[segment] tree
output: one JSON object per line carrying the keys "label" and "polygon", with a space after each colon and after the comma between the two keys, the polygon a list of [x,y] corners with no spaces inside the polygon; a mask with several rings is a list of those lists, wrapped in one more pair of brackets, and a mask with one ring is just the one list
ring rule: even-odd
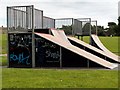
{"label": "tree", "polygon": [[105,36],[105,34],[104,27],[102,26],[97,26],[97,35],[100,36]]}
{"label": "tree", "polygon": [[96,26],[94,25],[92,26],[91,24],[91,32],[92,34],[96,34]]}
{"label": "tree", "polygon": [[117,29],[117,26],[115,22],[108,22],[108,24],[109,28],[107,32],[109,36],[110,35],[116,35],[115,28]]}
{"label": "tree", "polygon": [[82,29],[82,34],[85,35],[89,35],[90,27],[90,23],[86,23]]}
{"label": "tree", "polygon": [[115,26],[117,24],[114,22],[108,22],[108,26],[110,27],[111,26]]}
{"label": "tree", "polygon": [[117,25],[113,27],[114,31],[116,36],[120,36],[120,29],[119,25]]}
{"label": "tree", "polygon": [[65,25],[67,26],[63,25],[62,24],[62,28],[58,28],[56,29],[60,29],[64,30],[66,35],[72,35],[72,25]]}

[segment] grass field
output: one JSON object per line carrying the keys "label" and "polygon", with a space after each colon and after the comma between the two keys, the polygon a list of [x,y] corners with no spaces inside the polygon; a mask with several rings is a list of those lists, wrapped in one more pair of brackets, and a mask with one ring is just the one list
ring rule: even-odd
{"label": "grass field", "polygon": [[[9,68],[3,68],[2,71],[2,82],[3,88],[117,88],[118,86],[118,71],[116,70],[92,70],[74,69],[27,69]],[[115,52],[118,52],[118,37],[100,37],[100,39],[107,48],[113,52],[117,54],[119,54]],[[5,35],[1,35],[0,38],[3,37],[2,40],[0,39],[2,43],[2,53],[6,53],[6,35],[4,34]],[[4,55],[4,57],[0,57],[0,63],[1,63],[0,65],[4,65],[3,66],[7,64],[6,62],[6,58]],[[88,37],[84,37],[84,41],[87,42],[89,41],[89,39]],[[2,58],[2,61],[1,59]]]}
{"label": "grass field", "polygon": [[7,64],[7,57],[5,56],[0,56],[0,66],[6,66]]}
{"label": "grass field", "polygon": [[119,38],[120,37],[100,37],[101,42],[105,45],[103,46],[105,46],[112,52],[116,54],[119,54],[120,56],[120,50],[119,52],[120,48],[120,45],[118,44]]}
{"label": "grass field", "polygon": [[118,71],[114,70],[115,71],[105,70],[79,70],[81,69],[76,70],[68,69],[70,70],[64,69],[16,69],[4,68],[3,71],[3,88],[36,88],[87,88],[117,88],[118,86]]}
{"label": "grass field", "polygon": [[2,54],[6,54],[7,52],[7,43],[6,45],[7,41],[7,37],[6,39],[7,35],[5,34],[0,34],[0,43],[3,43],[1,44],[0,44],[0,48],[2,48]]}

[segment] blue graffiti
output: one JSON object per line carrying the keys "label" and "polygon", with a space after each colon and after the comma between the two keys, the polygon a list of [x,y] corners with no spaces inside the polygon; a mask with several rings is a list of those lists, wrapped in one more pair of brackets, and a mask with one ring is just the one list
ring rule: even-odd
{"label": "blue graffiti", "polygon": [[20,63],[24,63],[28,65],[30,64],[28,61],[28,60],[30,56],[28,55],[29,56],[24,56],[24,53],[21,53],[17,55],[14,54],[14,51],[13,54],[10,54],[10,61],[18,61],[18,65]]}

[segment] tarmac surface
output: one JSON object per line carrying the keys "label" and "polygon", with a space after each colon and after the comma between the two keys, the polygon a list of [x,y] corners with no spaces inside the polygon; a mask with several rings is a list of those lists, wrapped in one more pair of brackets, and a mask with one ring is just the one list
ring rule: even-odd
{"label": "tarmac surface", "polygon": [[0,54],[0,56],[7,56],[7,54]]}

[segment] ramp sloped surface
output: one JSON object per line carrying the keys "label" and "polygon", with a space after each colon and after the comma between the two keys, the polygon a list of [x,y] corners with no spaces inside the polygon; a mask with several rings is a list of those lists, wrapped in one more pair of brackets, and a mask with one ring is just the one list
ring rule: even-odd
{"label": "ramp sloped surface", "polygon": [[91,39],[92,38],[94,42],[97,46],[98,47],[102,50],[109,56],[113,58],[115,59],[113,60],[117,60],[115,61],[120,62],[119,57],[120,59],[120,57],[114,54],[105,47],[100,40],[97,35],[91,35]]}
{"label": "ramp sloped surface", "polygon": [[34,33],[37,35],[41,37],[54,43],[68,50],[81,56],[87,58],[87,59],[92,61],[98,64],[107,68],[112,69],[117,67],[117,65],[104,60],[105,59],[102,59],[94,55],[83,50],[78,48],[78,47],[68,44],[65,44],[67,43],[60,40],[60,39],[48,34]]}
{"label": "ramp sloped surface", "polygon": [[51,29],[52,34],[57,38],[58,38],[65,42],[66,43],[71,44],[67,38],[63,30],[61,30]]}
{"label": "ramp sloped surface", "polygon": [[112,57],[111,55],[107,56],[109,55],[107,54],[103,51],[95,47],[84,42],[76,38],[72,37],[69,37],[67,38],[77,43],[90,49],[100,54],[112,59],[113,60],[118,62],[118,57]]}

